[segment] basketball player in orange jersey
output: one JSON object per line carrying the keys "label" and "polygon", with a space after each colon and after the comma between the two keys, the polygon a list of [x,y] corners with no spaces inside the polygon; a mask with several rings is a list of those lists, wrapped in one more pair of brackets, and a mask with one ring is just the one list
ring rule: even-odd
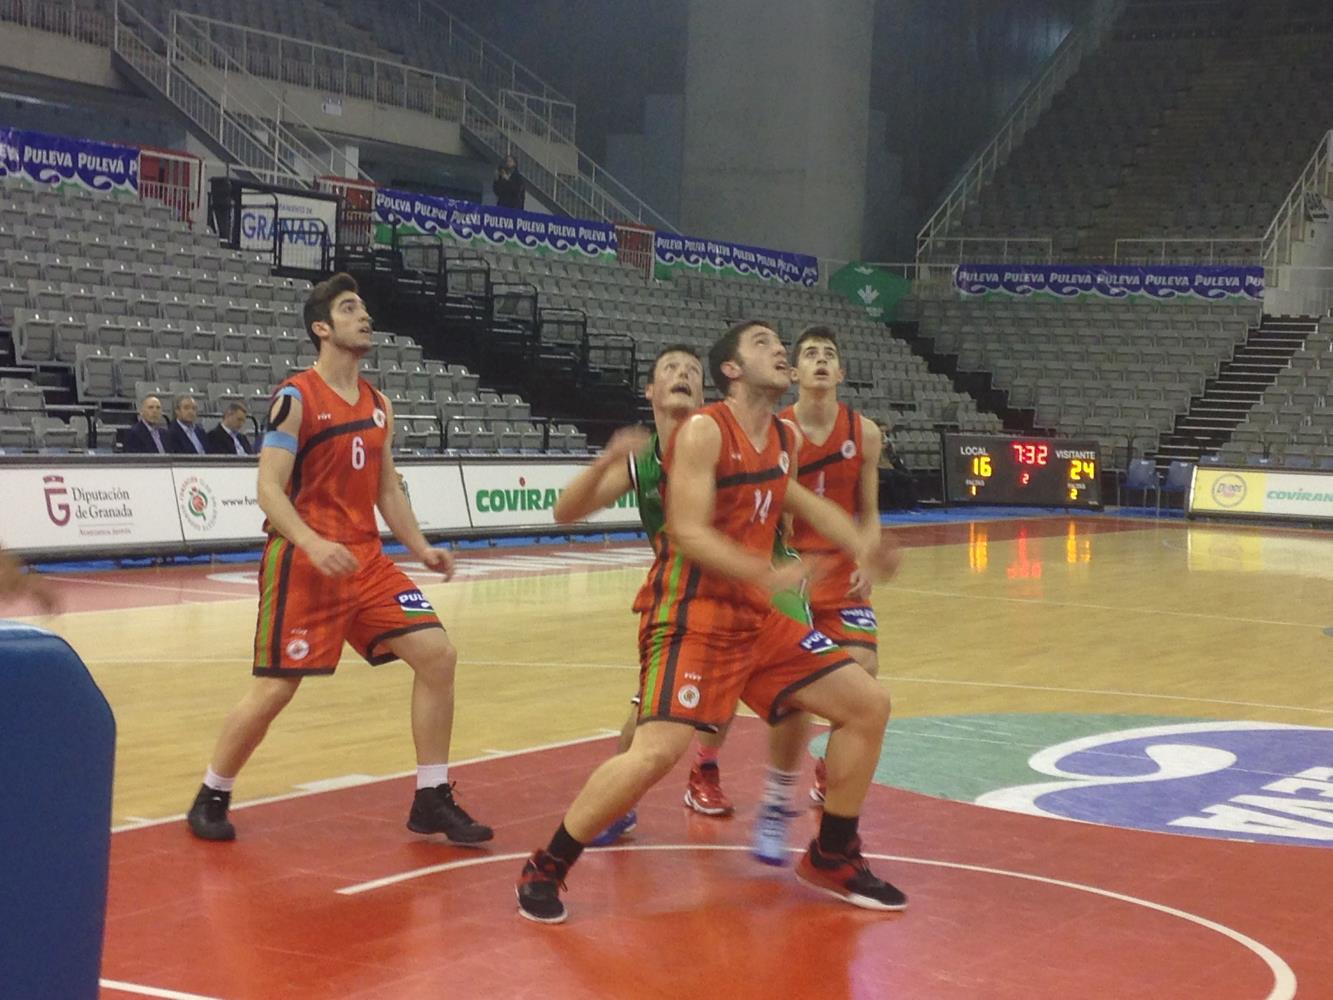
{"label": "basketball player in orange jersey", "polygon": [[667,448],[666,533],[644,587],[650,602],[640,627],[641,717],[629,750],[606,761],[589,778],[546,848],[535,852],[525,864],[517,886],[519,913],[534,922],[559,923],[567,917],[559,891],[586,844],[666,774],[690,745],[695,728],[714,730],[729,721],[740,699],[771,723],[802,709],[831,721],[828,761],[829,786],[818,836],[809,846],[796,872],[799,878],[821,891],[870,910],[902,910],[907,897],[872,873],[860,850],[857,819],[877,761],[890,706],[887,693],[827,637],[773,608],[770,595],[799,583],[806,572],[799,563],[773,565],[773,545],[784,512],[809,522],[855,559],[869,578],[887,577],[896,567],[899,553],[887,535],[870,541],[844,511],[792,481],[793,459],[800,435],[773,415],[773,407],[790,383],[786,351],[774,330],[753,320],[732,327],[709,351],[710,372],[725,398],[684,420]]}
{"label": "basketball player in orange jersey", "polygon": [[[878,464],[883,440],[877,424],[838,401],[837,391],[844,378],[835,332],[825,326],[812,326],[803,331],[794,345],[792,377],[798,388],[798,400],[779,414],[797,425],[804,439],[798,455],[798,481],[809,490],[828,499],[853,516],[867,538],[877,537],[880,530],[878,507]],[[802,555],[828,561],[810,596],[815,628],[835,641],[873,677],[877,676],[877,620],[869,602],[871,582],[836,545],[807,523],[796,520],[791,545]],[[817,760],[811,797],[818,803],[824,800],[826,781],[824,761]]]}
{"label": "basketball player in orange jersey", "polygon": [[[703,404],[703,366],[695,350],[684,343],[666,346],[655,359],[643,394],[652,406],[654,428],[626,427],[615,432],[600,455],[565,488],[552,511],[556,523],[578,522],[632,490],[636,495],[640,518],[651,545],[656,551],[663,528],[661,459],[664,443],[670,440],[679,422]],[[699,731],[699,750],[684,793],[685,805],[707,816],[728,816],[735,808],[721,787],[718,754],[725,738],[725,727],[714,733]],[[591,842],[591,847],[608,845],[635,828],[638,818],[633,810],[618,818]],[[630,716],[622,727],[617,753],[630,747],[637,722],[639,699],[635,696]],[[642,613],[646,608],[636,601],[634,610]]]}
{"label": "basketball player in orange jersey", "polygon": [[396,537],[429,569],[451,578],[454,560],[446,550],[432,548],[421,532],[400,485],[391,454],[393,415],[388,400],[359,375],[359,362],[371,349],[371,320],[353,277],[339,273],[314,287],[303,309],[307,330],[319,353],[315,366],[284,381],[274,395],[259,461],[258,494],[268,536],[260,570],[260,599],[251,688],[223,723],[203,784],[188,815],[189,828],[202,840],[234,840],[235,830],[227,815],[234,779],[305,678],[334,673],[346,640],[372,665],[402,659],[415,671],[410,716],[417,760],[417,790],[407,824],[415,833],[441,833],[456,843],[473,844],[492,839],[491,829],[476,822],[455,802],[447,774],[453,716],[455,652],[431,606],[414,583],[384,554],[375,517],[376,507]]}

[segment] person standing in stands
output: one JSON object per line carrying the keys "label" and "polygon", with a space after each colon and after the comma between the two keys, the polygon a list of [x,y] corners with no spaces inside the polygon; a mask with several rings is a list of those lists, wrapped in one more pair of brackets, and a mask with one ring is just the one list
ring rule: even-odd
{"label": "person standing in stands", "polygon": [[335,673],[346,641],[371,665],[403,659],[414,671],[410,718],[417,760],[416,792],[406,825],[416,834],[442,833],[454,843],[477,844],[492,839],[493,830],[475,821],[457,802],[447,773],[453,721],[456,653],[432,607],[416,585],[384,554],[375,515],[377,509],[398,540],[429,570],[452,578],[453,555],[428,544],[402,490],[392,457],[393,415],[389,401],[359,374],[360,361],[372,349],[371,320],[353,277],[342,272],[315,286],[305,304],[303,319],[319,354],[314,366],[283,381],[274,395],[259,460],[258,495],[268,537],[260,568],[260,596],[251,687],[226,720],[186,822],[197,838],[229,842],[236,834],[227,814],[235,778],[305,678]]}
{"label": "person standing in stands", "polygon": [[209,454],[224,455],[252,455],[254,451],[249,438],[241,432],[248,417],[248,411],[242,402],[232,400],[226,407],[220,423],[208,433],[206,441]]}
{"label": "person standing in stands", "polygon": [[156,395],[147,395],[140,401],[138,413],[139,420],[124,432],[124,452],[135,454],[164,454],[168,452],[167,441],[167,428],[162,421],[162,403]]}
{"label": "person standing in stands", "polygon": [[828,637],[785,616],[771,604],[772,595],[802,582],[807,571],[797,563],[774,566],[772,555],[783,513],[805,520],[851,555],[868,580],[893,574],[900,554],[887,534],[871,541],[839,507],[811,493],[794,480],[794,456],[801,443],[799,433],[775,417],[773,408],[791,382],[785,348],[773,329],[749,320],[733,326],[709,351],[710,372],[724,399],[687,417],[664,452],[666,528],[643,592],[649,606],[641,620],[641,715],[631,748],[603,763],[588,779],[546,847],[530,855],[516,885],[519,914],[530,920],[554,925],[567,919],[561,895],[569,871],[590,841],[614,819],[624,815],[670,769],[690,745],[695,729],[715,729],[727,723],[742,698],[761,717],[775,723],[796,711],[815,712],[830,721],[828,790],[820,828],[797,869],[797,877],[824,893],[868,910],[901,910],[908,904],[905,894],[873,873],[861,853],[857,821],[878,760],[889,709],[888,694]]}
{"label": "person standing in stands", "polygon": [[517,210],[523,210],[525,206],[525,180],[519,172],[516,158],[510,153],[497,169],[497,174],[492,186],[499,207]]}
{"label": "person standing in stands", "polygon": [[193,396],[186,394],[176,396],[173,405],[173,419],[169,424],[167,435],[167,449],[171,454],[200,455],[206,454],[205,433],[197,424],[198,406]]}

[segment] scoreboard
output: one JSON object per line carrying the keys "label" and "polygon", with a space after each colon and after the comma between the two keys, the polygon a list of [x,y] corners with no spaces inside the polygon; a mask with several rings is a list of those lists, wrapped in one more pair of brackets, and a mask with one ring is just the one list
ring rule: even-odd
{"label": "scoreboard", "polygon": [[1099,444],[1095,440],[1061,439],[957,434],[947,433],[942,435],[945,500],[954,503],[1015,504],[1044,506],[1101,507]]}

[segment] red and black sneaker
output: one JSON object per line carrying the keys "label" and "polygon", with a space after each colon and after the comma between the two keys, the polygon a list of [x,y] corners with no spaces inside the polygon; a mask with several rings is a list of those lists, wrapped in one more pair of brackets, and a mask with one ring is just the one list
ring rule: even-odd
{"label": "red and black sneaker", "polygon": [[558,894],[567,887],[563,881],[569,866],[544,850],[537,850],[525,864],[516,887],[519,912],[521,916],[539,923],[554,924],[564,922],[567,916],[566,909]]}
{"label": "red and black sneaker", "polygon": [[692,767],[684,797],[685,804],[698,813],[710,816],[730,816],[734,811],[734,805],[720,785],[720,770],[715,763],[696,764]]}
{"label": "red and black sneaker", "polygon": [[795,871],[797,878],[819,891],[861,908],[885,911],[897,911],[905,909],[908,901],[906,895],[891,884],[875,876],[860,853],[860,838],[853,838],[845,854],[824,853],[820,850],[817,840],[813,840]]}

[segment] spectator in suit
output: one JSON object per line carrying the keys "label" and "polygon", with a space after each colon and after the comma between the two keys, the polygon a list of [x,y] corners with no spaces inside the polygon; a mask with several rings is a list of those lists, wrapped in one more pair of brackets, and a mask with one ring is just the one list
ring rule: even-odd
{"label": "spectator in suit", "polygon": [[156,395],[148,395],[141,400],[138,413],[140,419],[124,433],[124,448],[125,453],[146,454],[165,454],[170,450],[167,441],[167,427],[162,420],[162,403]]}
{"label": "spectator in suit", "polygon": [[507,156],[497,170],[496,180],[492,184],[498,207],[521,210],[525,208],[525,181],[518,170],[516,158],[512,154]]}
{"label": "spectator in suit", "polygon": [[174,419],[170,422],[167,434],[167,445],[169,453],[189,455],[202,455],[207,453],[204,430],[196,424],[198,412],[197,404],[193,396],[186,394],[175,397],[173,408]]}
{"label": "spectator in suit", "polygon": [[231,401],[226,407],[220,423],[208,433],[206,441],[208,453],[219,455],[253,455],[254,450],[248,437],[241,433],[248,417],[248,412],[243,402]]}

